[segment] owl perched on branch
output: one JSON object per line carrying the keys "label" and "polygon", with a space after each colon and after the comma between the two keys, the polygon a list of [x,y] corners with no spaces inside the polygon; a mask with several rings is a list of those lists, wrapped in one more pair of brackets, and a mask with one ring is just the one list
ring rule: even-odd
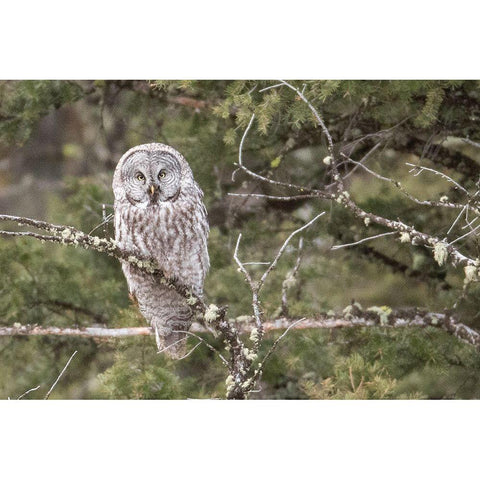
{"label": "owl perched on branch", "polygon": [[[209,266],[207,243],[209,229],[202,191],[194,180],[192,172],[185,158],[172,147],[157,142],[137,146],[127,151],[118,162],[113,179],[115,226],[115,238],[119,247],[136,255],[153,259],[167,277],[191,288],[195,294],[202,295],[204,279]],[[173,358],[179,358],[184,354],[187,334],[181,332],[187,331],[191,325],[193,313],[185,298],[175,290],[161,283],[159,278],[144,272],[124,260],[122,266],[131,296],[135,299],[141,312],[154,329],[159,351],[163,351]]]}

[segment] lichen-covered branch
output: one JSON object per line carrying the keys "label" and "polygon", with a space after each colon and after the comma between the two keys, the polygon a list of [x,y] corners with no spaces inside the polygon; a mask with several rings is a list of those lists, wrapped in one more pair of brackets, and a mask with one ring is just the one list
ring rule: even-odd
{"label": "lichen-covered branch", "polygon": [[48,235],[27,231],[0,230],[0,235],[15,237],[29,237],[48,242],[94,250],[100,253],[109,255],[119,260],[127,261],[139,269],[156,276],[186,297],[189,305],[195,310],[203,314],[206,310],[206,306],[203,302],[201,298],[195,295],[188,286],[183,285],[167,277],[157,266],[151,259],[139,257],[131,252],[120,249],[117,245],[114,239],[108,239],[90,235],[72,226],[57,225],[42,221],[28,218],[8,215],[0,215],[0,222],[15,222],[19,227],[28,226],[33,227],[48,233]]}
{"label": "lichen-covered branch", "polygon": [[[187,304],[197,313],[197,319],[222,334],[231,353],[230,371],[236,373],[239,380],[236,385],[244,384],[244,377],[252,361],[247,358],[245,347],[235,326],[226,317],[227,307],[219,307],[215,305],[207,306],[201,298],[193,293],[189,287],[168,278],[155,264],[151,259],[143,258],[119,248],[114,240],[89,235],[71,226],[57,225],[46,222],[28,218],[8,215],[0,215],[0,221],[17,223],[21,227],[26,226],[33,227],[47,233],[47,234],[33,232],[0,230],[0,235],[16,237],[20,236],[35,238],[39,240],[93,250],[130,263],[140,269],[152,275],[158,276],[161,281],[175,289],[187,299]],[[4,327],[0,335],[71,335],[97,337],[115,337],[128,336],[132,334],[132,329],[104,329],[93,327],[82,329],[59,329],[55,327],[28,327],[24,326],[19,328],[11,327]],[[245,398],[245,392],[237,389],[230,389],[228,398]],[[135,330],[135,334],[150,335],[150,329],[146,327]]]}
{"label": "lichen-covered branch", "polygon": [[[393,219],[362,209],[352,197],[340,172],[336,146],[324,120],[313,105],[298,88],[287,82],[281,81],[263,90],[285,87],[291,88],[297,95],[296,100],[302,100],[313,114],[316,122],[320,127],[327,140],[328,155],[322,161],[332,176],[333,182],[329,185],[314,189],[291,183],[278,181],[252,171],[245,164],[242,157],[243,146],[255,118],[253,114],[240,142],[237,167],[251,178],[269,185],[293,191],[292,195],[236,194],[240,196],[264,198],[281,201],[311,198],[334,201],[348,210],[366,225],[377,224],[387,231],[350,243],[334,247],[334,249],[352,246],[381,237],[392,236],[402,243],[424,246],[432,251],[433,258],[440,266],[450,263],[454,266],[463,266],[465,270],[465,283],[479,280],[480,261],[463,254],[454,243],[475,232],[476,228],[454,240],[449,240],[423,232],[397,218]],[[480,334],[467,326],[459,323],[446,314],[421,314],[416,310],[414,315],[396,316],[379,308],[362,312],[353,305],[342,317],[297,320],[297,324],[286,322],[284,332],[261,361],[257,363],[256,370],[246,378],[245,383],[239,386],[236,378],[230,378],[226,390],[235,388],[248,394],[260,377],[265,363],[273,352],[281,338],[292,328],[312,328],[312,320],[316,327],[330,325],[330,328],[381,325],[387,327],[414,326],[436,326],[477,347],[480,345]],[[458,209],[460,213],[455,222],[469,209],[475,214],[479,214],[475,201],[478,191],[473,195],[447,175],[432,169],[430,170],[452,184],[466,195],[465,204],[450,201],[444,196],[438,201],[424,201],[413,196],[398,182],[392,179],[378,174],[365,165],[366,160],[381,144],[377,144],[358,162],[343,153],[339,153],[346,161],[354,164],[356,168],[362,168],[377,179],[391,183],[407,198],[417,204],[432,207]],[[260,307],[259,292],[266,277],[274,267],[289,239],[297,232],[293,232],[259,281],[254,281],[238,257],[238,251],[241,235],[239,236],[235,250],[234,257],[252,292],[253,317],[257,326],[251,330],[251,339],[254,344],[253,350],[245,352],[257,356],[262,337],[267,325]],[[427,169],[422,166],[414,165],[415,170],[419,173]],[[322,183],[320,178],[318,184]]]}
{"label": "lichen-covered branch", "polygon": [[[283,85],[295,91],[303,102],[308,106],[328,140],[329,151],[330,155],[322,160],[326,165],[332,168],[334,175],[334,183],[328,187],[335,187],[335,191],[327,187],[323,189],[307,189],[299,185],[278,182],[270,178],[264,177],[252,171],[244,165],[241,156],[243,145],[254,118],[253,116],[243,136],[239,149],[239,167],[253,178],[269,184],[290,188],[305,194],[310,198],[316,197],[320,199],[330,199],[352,212],[354,216],[363,221],[366,225],[375,224],[385,227],[391,232],[397,232],[400,242],[424,246],[432,250],[433,258],[441,265],[450,263],[454,266],[462,266],[467,269],[478,269],[480,265],[478,260],[461,253],[453,243],[421,231],[412,226],[405,223],[398,219],[390,219],[362,209],[352,198],[341,177],[338,173],[337,162],[334,156],[335,146],[329,131],[317,110],[299,90],[283,80],[280,84],[273,85],[272,88],[278,88]],[[422,204],[430,206],[452,208],[463,208],[462,205],[446,201],[426,202]],[[400,190],[409,198],[416,203],[422,202],[406,192],[400,185]],[[286,196],[268,195],[269,199],[274,200],[285,201]],[[396,185],[396,181],[374,174],[380,179]],[[295,194],[290,197],[294,199],[299,198],[299,194]],[[343,155],[344,158],[351,161],[350,157]],[[246,196],[255,196],[255,194],[242,194]],[[470,202],[471,198],[466,199]],[[353,161],[353,163],[362,163]]]}
{"label": "lichen-covered branch", "polygon": [[248,348],[241,344],[236,350],[232,351],[232,357],[237,357],[238,369],[232,370],[231,374],[227,379],[227,395],[230,398],[244,398],[252,391],[266,359],[262,360],[252,374],[251,370],[254,361],[257,359],[262,342],[264,333],[264,313],[260,304],[260,292],[270,274],[276,266],[290,241],[295,235],[306,229],[310,226],[318,219],[326,213],[322,212],[304,225],[291,233],[280,248],[272,261],[267,263],[268,266],[259,280],[255,281],[246,268],[244,263],[239,259],[238,252],[242,234],[239,234],[236,245],[233,257],[251,290],[253,315],[255,326],[251,333],[250,339],[252,343],[252,347]]}
{"label": "lichen-covered branch", "polygon": [[[283,317],[264,321],[263,326],[265,332],[284,331],[288,329],[295,330],[352,328],[368,327],[373,328],[377,327],[386,328],[421,328],[430,327],[442,329],[464,342],[480,350],[480,333],[468,326],[460,322],[452,315],[442,312],[430,312],[418,309],[404,309],[394,310],[384,307],[373,307],[363,310],[355,304],[348,307],[339,313],[320,314],[307,318],[298,319]],[[155,335],[151,327],[133,327],[111,328],[101,327],[67,328],[16,324],[14,326],[0,327],[0,336],[58,336],[81,337],[99,339],[115,339],[129,337]],[[239,335],[249,335],[256,329],[255,324],[232,319],[231,323]],[[194,322],[189,331],[196,334],[209,334],[211,333],[202,323]]]}

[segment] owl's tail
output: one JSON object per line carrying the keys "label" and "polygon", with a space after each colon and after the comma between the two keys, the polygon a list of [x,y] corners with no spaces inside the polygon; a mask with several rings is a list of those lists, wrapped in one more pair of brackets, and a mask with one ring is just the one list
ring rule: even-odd
{"label": "owl's tail", "polygon": [[184,321],[177,323],[170,323],[166,328],[164,324],[153,321],[152,324],[153,329],[154,329],[158,353],[163,353],[173,359],[181,359],[186,353],[187,333],[185,333],[191,325],[189,321],[187,325]]}

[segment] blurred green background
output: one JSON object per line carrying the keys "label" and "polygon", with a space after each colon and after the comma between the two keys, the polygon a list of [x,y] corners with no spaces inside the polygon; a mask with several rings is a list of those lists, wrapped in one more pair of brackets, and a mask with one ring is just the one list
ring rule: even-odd
{"label": "blurred green background", "polygon": [[[112,213],[111,181],[116,162],[127,149],[140,143],[159,142],[170,144],[186,157],[204,193],[211,227],[209,246],[211,269],[204,288],[209,302],[229,305],[230,318],[251,314],[251,296],[231,256],[239,233],[243,234],[240,255],[244,262],[270,262],[289,233],[325,209],[327,214],[305,232],[302,262],[295,283],[288,292],[290,316],[311,316],[326,310],[340,311],[354,299],[364,306],[419,307],[434,311],[451,309],[464,323],[480,329],[478,289],[476,283],[464,288],[462,269],[437,265],[428,249],[398,242],[389,237],[331,252],[331,245],[353,242],[385,231],[357,221],[339,205],[315,199],[285,202],[231,196],[227,193],[288,194],[287,190],[260,183],[239,172],[232,181],[240,140],[253,112],[257,117],[244,147],[244,162],[253,170],[276,179],[315,188],[329,183],[323,159],[327,153],[325,140],[306,105],[287,87],[260,91],[277,81],[55,81],[0,81],[0,213],[32,217],[58,224],[68,224],[101,236],[114,237],[112,222],[101,225],[105,216]],[[321,112],[339,150],[358,161],[378,143],[367,164],[372,170],[401,182],[406,189],[420,199],[466,201],[462,193],[436,174],[411,175],[406,162],[416,163],[445,172],[472,193],[477,191],[480,172],[480,150],[461,139],[479,139],[480,83],[475,81],[334,81],[292,81]],[[479,398],[480,356],[473,348],[437,329],[378,329],[291,331],[270,359],[258,390],[250,398]],[[202,345],[186,359],[176,362],[156,353],[153,338],[99,341],[64,337],[0,337],[0,398],[16,398],[31,387],[42,386],[25,398],[42,398],[75,349],[78,353],[50,397],[61,399],[115,399],[224,398],[226,370],[212,352]],[[139,326],[145,322],[128,300],[127,288],[118,262],[94,252],[42,243],[33,239],[0,238],[0,324]],[[445,238],[459,211],[419,206],[406,199],[392,186],[357,168],[347,179],[352,198],[365,210],[402,221],[432,235]],[[263,290],[262,304],[268,318],[279,316],[282,282],[298,257],[298,239],[294,239]],[[478,258],[478,240],[472,235],[456,244],[463,252]],[[465,233],[463,219],[449,232],[449,239]],[[265,352],[281,332],[266,335]],[[224,348],[221,339],[205,336],[218,349]],[[252,275],[261,275],[264,266],[249,266]],[[340,170],[346,175],[353,167],[345,163]]]}

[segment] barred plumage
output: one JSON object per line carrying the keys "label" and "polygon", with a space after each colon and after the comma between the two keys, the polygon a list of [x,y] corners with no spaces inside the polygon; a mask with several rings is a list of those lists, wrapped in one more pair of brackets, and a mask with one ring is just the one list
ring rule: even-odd
{"label": "barred plumage", "polygon": [[[115,237],[120,247],[135,254],[153,259],[168,277],[174,278],[181,283],[190,287],[198,295],[202,295],[204,279],[209,266],[207,243],[209,230],[206,211],[203,201],[203,193],[194,180],[190,167],[182,155],[171,147],[157,143],[136,146],[123,155],[116,168],[112,185],[115,196]],[[131,294],[135,297],[141,312],[155,330],[158,348],[176,359],[184,353],[187,334],[176,332],[188,330],[191,324],[192,312],[185,299],[174,290],[164,285],[156,278],[143,272],[127,262],[123,262],[122,267]]]}

